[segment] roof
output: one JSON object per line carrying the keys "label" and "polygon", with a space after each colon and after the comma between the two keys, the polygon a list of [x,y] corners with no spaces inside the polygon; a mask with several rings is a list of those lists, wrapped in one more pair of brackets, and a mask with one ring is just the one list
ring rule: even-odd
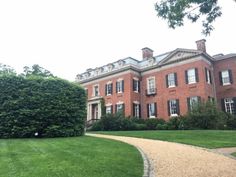
{"label": "roof", "polygon": [[226,59],[235,57],[236,59],[236,53],[232,53],[228,54],[225,55],[223,54],[218,54],[213,56],[213,58],[217,61]]}

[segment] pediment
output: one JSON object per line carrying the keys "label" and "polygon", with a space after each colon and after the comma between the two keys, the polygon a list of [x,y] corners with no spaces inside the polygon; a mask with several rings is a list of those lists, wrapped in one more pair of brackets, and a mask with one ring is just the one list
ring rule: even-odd
{"label": "pediment", "polygon": [[160,60],[160,64],[164,64],[169,63],[180,60],[181,59],[187,58],[191,58],[191,56],[194,56],[201,53],[199,51],[189,50],[184,50],[176,49],[176,50],[172,52],[166,57],[161,61]]}

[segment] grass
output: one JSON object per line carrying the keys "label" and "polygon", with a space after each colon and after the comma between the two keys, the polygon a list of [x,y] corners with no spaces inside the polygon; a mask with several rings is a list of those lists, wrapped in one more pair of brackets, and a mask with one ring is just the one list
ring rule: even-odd
{"label": "grass", "polygon": [[112,135],[125,136],[136,137],[143,138],[160,140],[174,142],[198,146],[206,148],[211,148],[232,147],[236,147],[236,131],[231,131],[209,130],[191,130],[181,131],[175,130],[177,131],[123,131],[97,132],[93,132],[91,133],[96,133]]}
{"label": "grass", "polygon": [[141,177],[143,172],[143,165],[142,158],[137,149],[130,145],[121,142],[84,136],[86,137],[66,138],[44,139],[18,139],[8,140],[0,139],[0,176],[3,177]]}
{"label": "grass", "polygon": [[232,155],[236,157],[236,152],[235,152],[230,155]]}

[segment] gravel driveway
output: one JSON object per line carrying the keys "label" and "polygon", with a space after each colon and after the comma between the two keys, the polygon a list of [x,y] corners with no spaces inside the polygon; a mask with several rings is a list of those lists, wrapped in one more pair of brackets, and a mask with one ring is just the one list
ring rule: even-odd
{"label": "gravel driveway", "polygon": [[192,146],[175,143],[167,142],[156,140],[128,137],[117,136],[94,134],[88,134],[86,135],[117,140],[133,145],[141,149],[145,153],[149,160],[152,167],[153,173],[155,177],[236,177],[236,160],[232,159],[216,153],[209,151],[205,149]]}

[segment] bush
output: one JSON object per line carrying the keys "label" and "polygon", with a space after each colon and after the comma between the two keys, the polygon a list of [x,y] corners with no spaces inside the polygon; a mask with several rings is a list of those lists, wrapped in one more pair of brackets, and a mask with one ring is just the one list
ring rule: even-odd
{"label": "bush", "polygon": [[145,122],[146,125],[148,130],[155,130],[158,124],[163,124],[166,122],[162,119],[158,119],[154,118],[156,119],[146,119]]}
{"label": "bush", "polygon": [[236,129],[236,115],[228,114],[226,114],[227,118],[226,122],[227,128],[228,129]]}
{"label": "bush", "polygon": [[84,125],[86,114],[86,98],[85,91],[77,85],[61,79],[53,78],[31,77],[27,78],[16,76],[0,76],[0,138],[16,138],[23,137],[21,138],[35,137],[36,134],[39,137],[55,137],[74,136],[83,135],[84,131]]}
{"label": "bush", "polygon": [[193,109],[193,110],[188,113],[187,117],[190,128],[205,129],[224,129],[224,126],[225,128],[227,118],[225,113],[221,111],[218,110],[215,104],[215,103],[209,101],[207,102],[203,102],[196,105]]}

